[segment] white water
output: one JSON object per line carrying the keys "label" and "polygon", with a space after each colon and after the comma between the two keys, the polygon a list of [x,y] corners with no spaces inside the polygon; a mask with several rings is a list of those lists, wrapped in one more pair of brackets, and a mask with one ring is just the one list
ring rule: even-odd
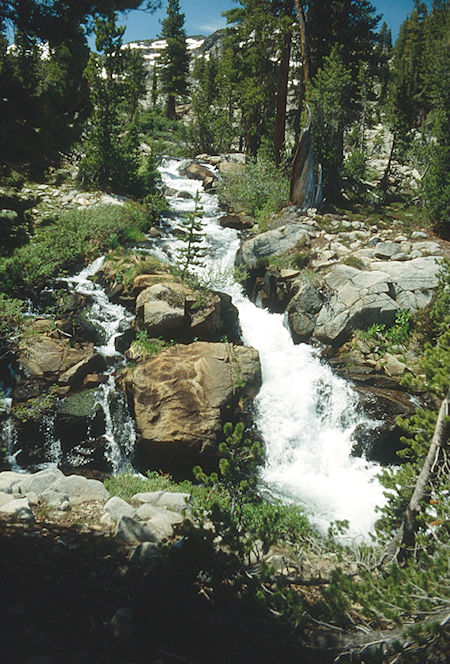
{"label": "white water", "polygon": [[[160,170],[164,183],[169,187],[195,195],[198,190],[203,211],[204,246],[207,250],[204,267],[195,269],[210,287],[230,293],[238,309],[244,342],[258,349],[262,367],[263,385],[254,403],[255,423],[264,440],[267,460],[261,477],[274,493],[301,504],[306,508],[313,522],[322,530],[326,530],[332,521],[347,519],[350,523],[349,536],[365,537],[372,528],[376,517],[375,507],[384,503],[382,488],[375,476],[380,470],[379,465],[351,455],[353,433],[357,425],[367,421],[358,407],[357,396],[347,382],[335,376],[327,365],[321,362],[313,348],[307,344],[294,345],[289,332],[283,324],[283,316],[258,308],[243,295],[241,287],[233,280],[233,262],[239,243],[238,233],[231,229],[224,229],[216,222],[220,213],[217,197],[204,192],[199,181],[187,179],[179,175],[180,161],[166,159]],[[172,237],[160,241],[154,253],[161,258],[174,260],[180,243]],[[193,200],[170,196],[171,208],[180,214],[194,209]],[[166,223],[169,228],[175,229],[179,226],[176,218],[169,218]]]}
{"label": "white water", "polygon": [[[117,389],[114,376],[117,365],[123,363],[123,359],[120,353],[115,349],[115,340],[133,320],[134,316],[120,305],[112,303],[102,287],[90,279],[100,268],[104,262],[104,256],[97,259],[78,274],[67,279],[69,286],[76,292],[89,298],[91,302],[89,313],[90,320],[94,323],[103,331],[106,343],[96,347],[96,351],[103,355],[111,365],[107,371],[108,375],[107,381],[99,386],[99,402],[104,412],[106,425],[103,437],[107,442],[105,456],[110,463],[114,472],[122,472],[132,468],[129,460],[132,456],[136,438],[134,423],[125,405],[122,393]],[[118,412],[115,417],[111,411],[111,404],[114,399]]]}

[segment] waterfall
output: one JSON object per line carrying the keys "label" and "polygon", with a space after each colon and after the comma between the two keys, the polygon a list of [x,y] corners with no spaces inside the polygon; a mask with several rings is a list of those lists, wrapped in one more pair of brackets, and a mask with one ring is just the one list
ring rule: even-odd
{"label": "waterfall", "polygon": [[[245,296],[233,276],[234,257],[239,246],[238,231],[220,226],[218,219],[221,215],[217,196],[204,192],[201,182],[179,176],[180,161],[166,158],[160,169],[163,181],[168,187],[194,195],[198,190],[203,213],[205,265],[195,271],[209,286],[229,293],[238,309],[244,342],[259,350],[262,369],[263,385],[254,403],[254,419],[266,448],[266,463],[261,477],[273,494],[298,503],[305,507],[313,523],[325,532],[331,521],[347,519],[350,523],[349,536],[364,538],[373,527],[376,516],[376,506],[384,503],[383,490],[376,476],[380,469],[378,464],[352,456],[352,434],[359,424],[371,425],[360,409],[356,394],[348,383],[334,375],[330,368],[321,361],[316,350],[308,344],[295,345],[281,315],[259,308]],[[158,245],[155,255],[173,261],[182,243],[167,236]],[[182,214],[193,209],[194,201],[175,195],[168,197],[175,213]],[[179,223],[176,214],[165,219],[166,230],[176,231]]]}

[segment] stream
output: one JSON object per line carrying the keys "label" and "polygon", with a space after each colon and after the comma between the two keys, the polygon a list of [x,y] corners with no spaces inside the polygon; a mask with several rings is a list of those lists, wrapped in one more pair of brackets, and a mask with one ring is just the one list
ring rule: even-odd
{"label": "stream", "polygon": [[[204,191],[201,182],[179,176],[179,160],[165,159],[160,169],[164,185],[179,192],[199,193],[199,202],[203,212],[202,222],[204,233],[202,244],[205,250],[202,268],[194,268],[204,285],[229,293],[238,309],[244,343],[259,350],[262,369],[263,385],[254,402],[254,420],[266,448],[266,464],[261,478],[272,494],[304,506],[314,524],[325,532],[332,521],[349,520],[349,537],[365,537],[372,528],[376,517],[376,506],[384,503],[383,490],[376,476],[380,469],[379,464],[352,455],[353,433],[358,425],[373,426],[359,406],[357,395],[346,381],[334,375],[329,366],[319,359],[318,350],[307,344],[294,345],[282,314],[272,314],[268,310],[259,308],[248,299],[234,277],[234,260],[240,242],[237,230],[221,227],[217,220],[222,216],[217,196]],[[169,232],[152,253],[163,260],[174,262],[182,244],[169,235],[180,226],[176,216],[165,219],[165,229]],[[180,215],[194,209],[194,201],[175,194],[168,197],[173,210]]]}
{"label": "stream", "polygon": [[[177,236],[181,216],[194,209],[194,196],[198,192],[202,215],[204,257],[202,266],[193,267],[203,285],[230,294],[238,310],[244,343],[257,349],[260,355],[263,385],[253,404],[255,424],[265,446],[266,460],[261,479],[269,494],[304,507],[314,525],[324,533],[332,521],[347,519],[350,523],[348,534],[351,538],[366,538],[376,520],[376,506],[384,503],[383,490],[376,477],[380,465],[352,455],[353,433],[360,424],[370,428],[374,424],[364,414],[350,384],[335,375],[319,356],[318,350],[307,344],[295,345],[281,315],[259,308],[248,299],[234,277],[234,260],[240,241],[238,230],[221,227],[218,221],[223,214],[216,195],[204,191],[201,181],[180,176],[181,160],[165,158],[159,168],[164,186],[176,192],[166,196],[173,211],[162,219],[162,237],[150,240],[146,250],[160,260],[174,264],[184,243]],[[104,342],[95,349],[103,355],[107,364],[107,381],[99,387],[99,400],[105,414],[107,456],[114,473],[130,469],[136,435],[133,421],[128,412],[123,395],[116,388],[114,374],[126,360],[114,346],[115,338],[131,324],[133,316],[121,306],[111,303],[102,287],[89,279],[101,266],[105,258],[101,257],[77,275],[66,279],[70,289],[89,298],[91,319],[104,333]],[[14,433],[8,420],[2,429],[8,448],[10,464],[14,468],[16,454]],[[51,422],[48,427],[49,462],[57,463],[61,453],[60,441],[55,439]]]}

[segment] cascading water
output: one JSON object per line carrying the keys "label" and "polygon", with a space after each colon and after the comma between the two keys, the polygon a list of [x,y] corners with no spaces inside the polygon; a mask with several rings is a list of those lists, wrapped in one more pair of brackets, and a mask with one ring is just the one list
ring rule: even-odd
{"label": "cascading water", "polygon": [[[357,396],[347,383],[334,375],[329,367],[320,361],[315,350],[307,344],[294,345],[289,332],[283,324],[283,316],[257,307],[245,296],[233,277],[234,258],[239,245],[238,233],[232,229],[221,227],[217,220],[221,216],[217,196],[204,192],[200,182],[179,176],[179,160],[166,159],[160,169],[164,184],[172,189],[194,195],[198,192],[203,214],[202,224],[204,232],[203,246],[205,250],[204,266],[195,270],[208,286],[230,293],[238,309],[244,342],[258,349],[262,367],[263,385],[254,403],[255,422],[265,444],[267,461],[262,477],[273,493],[303,505],[316,525],[325,531],[331,521],[348,519],[350,523],[349,535],[365,537],[374,525],[376,506],[384,503],[382,488],[375,476],[380,469],[378,464],[352,456],[352,435],[358,424],[370,425],[358,406]],[[172,237],[163,238],[152,253],[163,259],[173,261],[183,243]],[[174,194],[168,197],[173,210],[180,215],[194,209],[194,201]],[[164,220],[168,230],[176,231],[180,224],[176,214]]]}
{"label": "cascading water", "polygon": [[[105,432],[103,436],[107,443],[105,451],[105,456],[110,463],[114,472],[120,472],[131,468],[130,459],[134,450],[136,435],[133,421],[128,412],[122,393],[117,390],[114,375],[117,366],[123,363],[123,358],[115,347],[115,340],[120,334],[132,321],[134,317],[122,306],[111,302],[103,288],[90,279],[100,268],[104,261],[104,255],[76,275],[67,279],[67,283],[75,292],[85,296],[92,302],[89,311],[89,318],[95,325],[103,331],[105,343],[96,347],[97,352],[104,356],[109,365],[107,381],[99,386],[99,402],[105,414]],[[111,409],[113,402],[115,412]]]}

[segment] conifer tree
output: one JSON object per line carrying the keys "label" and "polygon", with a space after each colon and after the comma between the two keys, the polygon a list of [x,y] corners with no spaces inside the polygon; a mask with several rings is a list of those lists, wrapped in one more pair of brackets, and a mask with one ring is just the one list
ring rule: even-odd
{"label": "conifer tree", "polygon": [[171,119],[176,118],[175,106],[177,99],[186,96],[188,89],[189,56],[184,27],[184,15],[180,10],[179,0],[168,0],[167,15],[162,22],[161,38],[166,40],[166,46],[161,55],[160,62],[160,79],[162,89],[166,96],[166,116]]}
{"label": "conifer tree", "polygon": [[96,18],[96,46],[98,53],[92,53],[86,70],[93,110],[83,147],[86,154],[80,163],[79,178],[87,186],[97,186],[108,191],[129,194],[146,193],[140,191],[139,172],[138,134],[134,123],[139,99],[145,94],[146,71],[141,53],[132,54],[129,49],[123,49],[122,44],[125,28],[117,26],[115,14],[110,14],[107,18]]}
{"label": "conifer tree", "polygon": [[199,246],[203,238],[202,225],[200,220],[203,215],[203,211],[199,204],[199,193],[197,190],[194,200],[194,207],[193,211],[187,213],[185,217],[181,220],[181,236],[185,244],[180,250],[180,256],[179,265],[182,279],[187,275],[188,271],[191,266],[202,266],[202,258],[204,255],[204,250]]}

